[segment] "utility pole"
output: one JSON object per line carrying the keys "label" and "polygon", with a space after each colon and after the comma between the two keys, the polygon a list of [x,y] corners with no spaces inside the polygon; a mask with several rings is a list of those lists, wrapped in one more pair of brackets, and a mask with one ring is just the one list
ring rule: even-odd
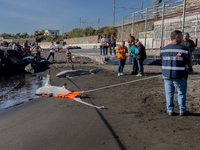
{"label": "utility pole", "polygon": [[156,15],[153,17],[157,17],[157,0],[153,0],[154,11],[154,15]]}
{"label": "utility pole", "polygon": [[184,34],[185,21],[185,17],[186,7],[186,0],[184,0],[183,3],[183,13],[182,26],[182,33]]}
{"label": "utility pole", "polygon": [[115,21],[115,0],[114,0],[113,11],[113,27],[114,29]]}
{"label": "utility pole", "polygon": [[142,14],[143,6],[143,2],[141,2],[141,19],[143,19],[143,12]]}
{"label": "utility pole", "polygon": [[81,28],[81,17],[80,19],[79,28]]}
{"label": "utility pole", "polygon": [[64,25],[63,27],[63,34],[64,32]]}
{"label": "utility pole", "polygon": [[98,18],[98,27],[99,29],[100,22],[100,18]]}

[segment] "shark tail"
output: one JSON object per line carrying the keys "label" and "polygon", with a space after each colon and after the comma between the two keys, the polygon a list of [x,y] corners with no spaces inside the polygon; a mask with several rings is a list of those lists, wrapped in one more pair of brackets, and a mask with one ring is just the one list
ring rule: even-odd
{"label": "shark tail", "polygon": [[46,81],[45,86],[51,86],[51,81],[50,70],[49,73],[47,73]]}

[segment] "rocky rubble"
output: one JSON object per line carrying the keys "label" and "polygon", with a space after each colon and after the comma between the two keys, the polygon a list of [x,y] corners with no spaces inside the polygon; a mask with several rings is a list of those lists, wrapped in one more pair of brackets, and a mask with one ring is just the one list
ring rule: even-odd
{"label": "rocky rubble", "polygon": [[35,59],[34,56],[27,56],[25,52],[23,50],[20,45],[14,42],[10,43],[2,42],[0,42],[0,75],[9,75],[21,73],[32,73],[39,72],[41,67],[42,67],[45,65],[49,64],[49,62],[45,60],[43,60],[40,62]]}

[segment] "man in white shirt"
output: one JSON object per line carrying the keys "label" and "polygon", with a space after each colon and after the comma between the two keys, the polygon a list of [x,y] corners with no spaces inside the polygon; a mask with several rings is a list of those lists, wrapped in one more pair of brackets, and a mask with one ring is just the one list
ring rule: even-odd
{"label": "man in white shirt", "polygon": [[50,57],[51,55],[53,59],[53,61],[55,61],[54,58],[54,54],[56,50],[56,48],[52,40],[50,47],[50,53],[47,59],[47,61]]}
{"label": "man in white shirt", "polygon": [[103,55],[107,55],[107,49],[109,46],[109,39],[106,37],[106,33],[102,39],[102,45],[103,43],[102,47],[103,51]]}

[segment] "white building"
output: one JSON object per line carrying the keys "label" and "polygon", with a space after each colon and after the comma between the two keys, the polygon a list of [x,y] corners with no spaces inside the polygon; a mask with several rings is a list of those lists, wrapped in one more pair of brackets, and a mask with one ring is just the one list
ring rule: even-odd
{"label": "white building", "polygon": [[53,35],[58,36],[60,31],[58,30],[48,30],[50,29],[44,31],[45,33],[45,35]]}

